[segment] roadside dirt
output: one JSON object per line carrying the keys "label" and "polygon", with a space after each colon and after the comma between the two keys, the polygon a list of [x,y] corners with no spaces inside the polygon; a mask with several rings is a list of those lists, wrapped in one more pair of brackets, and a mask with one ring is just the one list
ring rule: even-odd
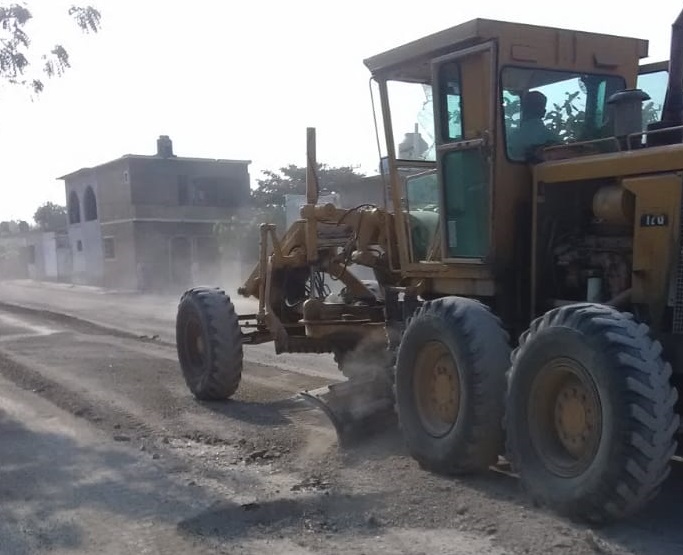
{"label": "roadside dirt", "polygon": [[[28,280],[14,281],[0,281],[0,301],[14,305],[44,311],[45,315],[73,317],[91,322],[105,328],[170,344],[175,343],[175,329],[174,324],[179,296],[152,296],[123,292],[116,292],[90,287],[51,283],[45,284]],[[270,344],[249,346],[245,348],[246,360],[259,364],[275,366],[296,373],[302,373],[331,380],[338,379],[339,375],[332,356],[327,354],[275,354]],[[258,306],[254,300],[242,298],[235,294],[236,287],[225,287],[225,291],[232,299],[237,311],[242,314],[255,312]]]}
{"label": "roadside dirt", "polygon": [[[244,383],[233,402],[200,404],[191,398],[182,380],[172,346],[147,338],[115,333],[84,322],[39,312],[2,310],[0,314],[0,374],[27,391],[37,394],[104,433],[117,448],[127,449],[155,465],[165,476],[191,487],[200,502],[175,514],[175,532],[199,545],[232,553],[254,553],[265,548],[286,553],[459,553],[636,554],[683,553],[683,536],[676,497],[683,483],[683,469],[677,465],[662,495],[640,516],[601,531],[566,521],[529,503],[513,477],[496,472],[456,480],[422,471],[405,452],[399,432],[393,429],[340,451],[332,427],[319,412],[297,399],[296,392],[329,382],[321,377],[251,362],[246,365]],[[131,310],[130,329],[138,330],[135,312]],[[120,302],[117,311],[126,311]]]}

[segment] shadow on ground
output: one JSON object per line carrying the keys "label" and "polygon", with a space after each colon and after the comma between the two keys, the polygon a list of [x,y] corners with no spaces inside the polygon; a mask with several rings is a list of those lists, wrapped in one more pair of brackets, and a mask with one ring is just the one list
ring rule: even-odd
{"label": "shadow on ground", "polygon": [[674,462],[670,476],[664,484],[661,493],[644,510],[623,522],[601,531],[605,537],[630,548],[634,553],[651,554],[666,554],[683,553],[683,524],[681,520],[681,515],[683,511],[683,501],[680,496],[683,491],[683,463]]}
{"label": "shadow on ground", "polygon": [[203,407],[214,413],[249,424],[261,426],[278,426],[290,424],[291,420],[289,414],[292,410],[297,408],[296,402],[290,399],[286,399],[260,402],[235,399],[225,401],[213,402],[197,402]]}
{"label": "shadow on ground", "polygon": [[249,531],[257,529],[262,533],[271,537],[277,537],[279,533],[287,530],[288,534],[294,529],[298,531],[340,533],[353,530],[354,534],[378,535],[377,523],[371,516],[373,509],[382,504],[382,496],[373,494],[361,495],[347,495],[324,491],[326,492],[302,493],[299,498],[278,499],[256,503],[240,504],[222,502],[199,514],[178,524],[178,529],[186,534],[225,539],[233,539],[247,535]]}
{"label": "shadow on ground", "polygon": [[[346,468],[356,469],[361,473],[368,470],[377,476],[381,476],[383,466],[394,466],[397,460],[402,470],[393,473],[387,483],[382,485],[386,492],[386,504],[397,504],[414,494],[405,490],[404,484],[416,483],[416,489],[423,492],[427,501],[435,506],[447,507],[461,488],[476,490],[485,505],[488,498],[493,506],[489,510],[494,513],[500,505],[494,502],[502,501],[510,503],[521,511],[528,511],[547,517],[556,517],[548,509],[536,507],[521,489],[518,479],[508,472],[491,471],[478,475],[458,477],[438,475],[422,469],[411,459],[399,430],[393,427],[386,431],[346,447],[340,451],[341,460]],[[659,495],[640,511],[637,515],[605,527],[596,528],[583,524],[560,519],[563,526],[583,534],[595,533],[595,537],[635,553],[646,555],[659,555],[663,553],[683,553],[683,527],[681,523],[681,510],[683,506],[680,494],[683,489],[683,463],[673,461],[671,474]],[[447,525],[447,519],[436,513],[432,523],[435,527]],[[524,521],[516,523],[512,517],[508,523],[512,526],[524,526]],[[558,524],[556,518],[543,518],[553,527],[551,520]],[[502,470],[510,470],[503,465]]]}
{"label": "shadow on ground", "polygon": [[19,555],[61,549],[69,550],[82,549],[94,540],[96,545],[105,546],[110,542],[126,552],[134,547],[142,536],[148,537],[153,523],[166,529],[162,535],[173,534],[175,522],[211,503],[197,488],[182,487],[170,480],[153,465],[122,450],[87,446],[65,434],[33,431],[0,410],[0,436],[3,444],[0,455],[0,553]]}

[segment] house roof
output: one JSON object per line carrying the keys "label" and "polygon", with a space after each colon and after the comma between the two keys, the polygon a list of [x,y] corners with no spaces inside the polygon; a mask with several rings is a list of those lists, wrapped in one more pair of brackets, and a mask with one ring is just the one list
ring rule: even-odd
{"label": "house roof", "polygon": [[253,162],[250,160],[216,159],[211,158],[191,157],[174,156],[167,158],[157,155],[143,155],[127,154],[120,157],[92,167],[85,167],[56,178],[59,180],[63,180],[81,175],[86,174],[97,169],[116,164],[125,160],[171,160],[195,162],[207,162],[231,165],[248,165]]}

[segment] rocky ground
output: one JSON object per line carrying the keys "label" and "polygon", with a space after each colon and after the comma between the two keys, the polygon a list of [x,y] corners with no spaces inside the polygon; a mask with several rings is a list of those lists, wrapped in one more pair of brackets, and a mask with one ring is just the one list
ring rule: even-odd
{"label": "rocky ground", "polygon": [[424,471],[407,455],[395,428],[341,450],[331,426],[319,412],[301,401],[296,393],[339,379],[329,355],[275,357],[265,346],[247,348],[244,378],[236,398],[226,403],[198,403],[191,397],[182,380],[173,345],[174,298],[144,298],[87,288],[14,282],[0,284],[0,537],[0,553],[262,553],[265,549],[280,553],[444,553],[454,554],[683,553],[683,534],[677,497],[683,483],[683,468],[676,466],[664,492],[639,516],[600,531],[574,524],[530,504],[511,475],[495,471],[465,479],[444,478]]}

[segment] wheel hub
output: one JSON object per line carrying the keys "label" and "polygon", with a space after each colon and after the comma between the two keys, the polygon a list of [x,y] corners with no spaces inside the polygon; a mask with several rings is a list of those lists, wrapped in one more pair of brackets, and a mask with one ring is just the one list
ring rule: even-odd
{"label": "wheel hub", "polygon": [[590,376],[585,368],[575,360],[567,358],[558,358],[552,360],[541,369],[534,380],[529,398],[528,421],[530,438],[544,466],[559,476],[568,477],[577,476],[588,468],[597,453],[602,433],[602,416],[599,396]]}
{"label": "wheel hub", "polygon": [[435,406],[435,410],[440,417],[445,422],[454,422],[456,414],[456,386],[452,369],[447,366],[447,361],[441,361],[434,369],[432,383],[432,401]]}
{"label": "wheel hub", "polygon": [[556,398],[555,409],[555,423],[559,440],[571,455],[578,458],[584,453],[595,428],[595,415],[594,410],[589,401],[589,394],[584,386],[577,379],[576,383],[569,383],[563,387]]}
{"label": "wheel hub", "polygon": [[435,437],[443,436],[452,428],[457,419],[460,402],[460,384],[457,367],[447,347],[439,342],[431,342],[423,348],[416,359],[415,378],[415,390],[418,412],[423,425],[429,434]]}

